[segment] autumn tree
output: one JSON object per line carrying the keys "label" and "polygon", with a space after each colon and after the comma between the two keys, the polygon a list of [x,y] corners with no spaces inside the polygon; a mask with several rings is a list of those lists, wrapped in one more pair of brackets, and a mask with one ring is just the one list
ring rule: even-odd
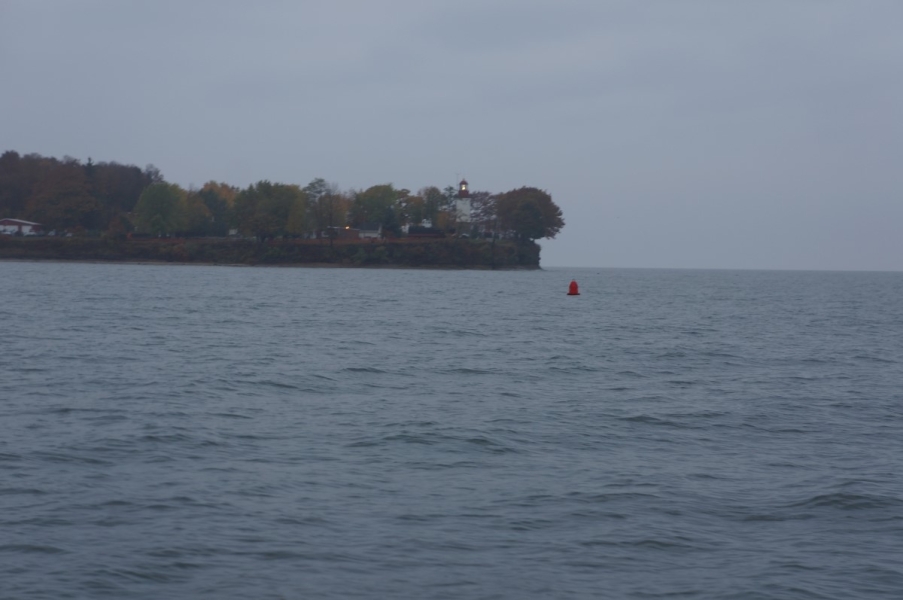
{"label": "autumn tree", "polygon": [[358,226],[365,223],[382,223],[387,215],[387,209],[394,209],[397,199],[397,191],[390,183],[371,187],[354,195],[351,208],[351,221],[353,225]]}
{"label": "autumn tree", "polygon": [[124,165],[113,162],[101,162],[85,164],[85,172],[88,179],[91,193],[100,203],[106,228],[116,218],[133,211],[142,193],[153,181],[139,168],[133,165]]}
{"label": "autumn tree", "polygon": [[233,219],[241,232],[263,239],[284,235],[289,232],[289,217],[295,211],[292,228],[303,231],[303,216],[306,206],[297,206],[306,204],[306,196],[298,185],[274,184],[268,181],[261,181],[240,192],[236,197],[233,210]]}
{"label": "autumn tree", "polygon": [[434,227],[446,231],[454,230],[456,225],[456,208],[458,196],[458,189],[454,186],[450,185],[441,190],[437,187],[433,186],[421,189],[419,193],[424,199],[424,218],[429,218],[432,222]]}
{"label": "autumn tree", "polygon": [[62,162],[51,161],[50,166],[33,186],[32,191],[25,207],[25,218],[34,221],[39,222],[52,229],[79,229],[94,230],[102,228],[102,213],[100,204],[90,193],[87,179],[81,164],[75,159],[66,156]]}
{"label": "autumn tree", "polygon": [[471,192],[471,220],[474,227],[482,234],[491,233],[494,235],[498,229],[497,198],[489,192],[483,191]]}
{"label": "autumn tree", "polygon": [[453,213],[456,211],[456,205],[458,197],[458,188],[452,185],[447,185],[442,191],[441,209]]}
{"label": "autumn tree", "polygon": [[0,214],[4,217],[21,218],[22,214],[33,184],[30,180],[26,171],[26,162],[16,151],[6,151],[0,157]]}
{"label": "autumn tree", "polygon": [[308,199],[311,203],[315,203],[323,196],[333,191],[328,183],[322,178],[315,178],[306,186],[302,190],[306,194]]}
{"label": "autumn tree", "polygon": [[209,181],[195,194],[201,199],[209,214],[209,218],[205,230],[205,235],[216,236],[224,236],[228,234],[230,212],[233,206],[237,193],[237,189],[227,184]]}
{"label": "autumn tree", "polygon": [[157,183],[161,183],[165,182],[164,176],[161,171],[157,167],[152,164],[148,164],[145,169],[144,173],[146,177],[150,184]]}
{"label": "autumn tree", "polygon": [[496,201],[496,210],[501,228],[513,232],[516,238],[521,241],[530,241],[542,238],[554,238],[564,225],[561,209],[553,202],[551,196],[545,191],[531,187],[522,187],[499,195]]}
{"label": "autumn tree", "polygon": [[350,200],[346,195],[340,192],[338,186],[333,183],[327,183],[323,178],[315,178],[303,190],[307,196],[308,208],[307,231],[316,231],[318,237],[324,231],[332,227],[343,227],[346,223],[350,207]]}
{"label": "autumn tree", "polygon": [[134,215],[135,224],[140,232],[158,235],[171,235],[184,229],[187,223],[185,207],[185,192],[179,185],[159,182],[150,185],[141,195],[135,208]]}
{"label": "autumn tree", "polygon": [[418,195],[423,199],[423,219],[430,219],[435,224],[437,220],[439,212],[442,207],[445,198],[441,190],[437,187],[433,186],[429,186],[418,191]]}
{"label": "autumn tree", "polygon": [[36,154],[20,155],[14,152],[6,152],[0,158],[0,215],[39,221],[48,229],[82,229],[97,230],[108,229],[114,220],[118,231],[127,221],[126,214],[133,210],[142,192],[152,181],[152,177],[162,177],[156,169],[150,174],[134,166],[100,162],[96,164],[90,157],[84,165],[74,158],[67,157],[61,160]]}
{"label": "autumn tree", "polygon": [[402,234],[401,225],[396,208],[393,206],[388,206],[385,211],[382,219],[380,223],[382,227],[382,235],[385,237],[398,237]]}
{"label": "autumn tree", "polygon": [[420,195],[408,195],[400,200],[399,205],[398,216],[402,223],[414,225],[420,224],[425,217],[425,201]]}
{"label": "autumn tree", "polygon": [[287,233],[296,236],[301,236],[305,233],[308,219],[307,217],[308,211],[308,200],[304,192],[297,188],[298,192],[291,201],[286,227]]}
{"label": "autumn tree", "polygon": [[202,197],[197,190],[192,190],[183,196],[181,209],[184,216],[181,233],[190,236],[204,236],[208,235],[210,228],[211,213]]}

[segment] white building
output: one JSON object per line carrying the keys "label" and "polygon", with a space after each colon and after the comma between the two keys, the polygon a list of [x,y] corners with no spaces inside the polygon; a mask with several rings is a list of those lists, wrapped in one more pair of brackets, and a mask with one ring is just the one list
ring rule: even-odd
{"label": "white building", "polygon": [[463,233],[469,233],[471,229],[472,215],[472,205],[467,179],[462,179],[459,185],[459,189],[456,197],[455,210],[455,214],[456,230],[459,235]]}
{"label": "white building", "polygon": [[42,231],[42,224],[22,220],[9,218],[0,219],[0,234],[29,236],[34,235]]}
{"label": "white building", "polygon": [[360,239],[379,239],[382,235],[382,225],[379,223],[364,223],[359,228],[359,235]]}

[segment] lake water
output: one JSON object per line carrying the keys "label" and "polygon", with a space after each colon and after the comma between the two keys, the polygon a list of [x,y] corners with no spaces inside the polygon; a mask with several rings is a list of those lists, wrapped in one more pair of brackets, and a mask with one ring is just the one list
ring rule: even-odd
{"label": "lake water", "polygon": [[[553,598],[858,599],[903,597],[903,273],[863,273],[553,269],[533,272],[300,269],[0,262],[2,338],[0,360],[0,598],[216,598]],[[581,284],[581,297],[564,295],[572,276]]]}

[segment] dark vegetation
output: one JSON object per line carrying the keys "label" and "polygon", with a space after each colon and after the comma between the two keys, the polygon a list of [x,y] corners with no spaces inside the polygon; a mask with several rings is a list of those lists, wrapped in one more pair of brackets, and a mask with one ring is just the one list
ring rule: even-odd
{"label": "dark vegetation", "polygon": [[34,259],[121,262],[169,262],[214,264],[380,266],[474,268],[536,268],[539,264],[539,246],[534,243],[523,244],[514,242],[448,238],[435,240],[393,239],[370,242],[354,242],[338,241],[333,244],[309,240],[273,240],[264,242],[210,238],[127,239],[76,237],[71,238],[45,237],[27,238],[0,236],[0,259]]}
{"label": "dark vegetation", "polygon": [[[561,211],[545,190],[525,187],[498,194],[470,192],[471,219],[459,219],[455,208],[459,193],[455,186],[422,188],[415,193],[383,183],[364,190],[343,190],[318,178],[303,186],[262,181],[243,189],[212,181],[197,189],[185,189],[166,181],[153,164],[143,168],[111,162],[83,162],[70,157],[59,159],[9,151],[0,155],[0,218],[15,218],[40,223],[44,237],[23,240],[0,235],[0,258],[41,258],[95,260],[129,260],[259,264],[315,264],[438,266],[539,266],[539,249],[534,240],[554,237],[564,225]],[[378,226],[382,240],[355,240],[356,228]]]}

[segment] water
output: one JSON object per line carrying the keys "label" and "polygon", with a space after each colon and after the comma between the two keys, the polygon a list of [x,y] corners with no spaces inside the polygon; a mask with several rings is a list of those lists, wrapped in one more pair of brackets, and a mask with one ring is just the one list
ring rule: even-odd
{"label": "water", "polygon": [[[571,270],[488,272],[247,268],[29,263],[0,263],[2,336],[0,360],[0,598],[733,598],[900,598],[903,593],[903,274],[695,271]],[[565,296],[570,277],[578,278],[583,296]]]}

